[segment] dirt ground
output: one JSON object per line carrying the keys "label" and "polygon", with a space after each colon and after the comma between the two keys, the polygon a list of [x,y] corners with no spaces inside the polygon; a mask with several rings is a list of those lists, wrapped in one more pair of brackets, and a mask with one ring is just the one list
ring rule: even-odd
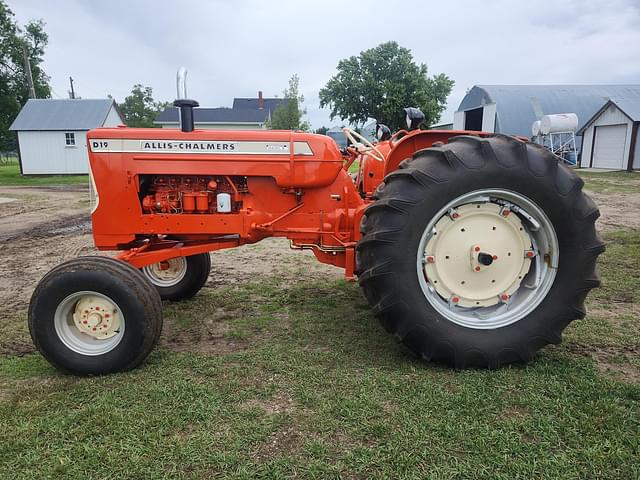
{"label": "dirt ground", "polygon": [[[89,191],[85,185],[53,187],[0,187],[0,251],[3,267],[0,271],[0,332],[4,330],[5,335],[0,335],[0,354],[22,354],[34,351],[25,329],[21,328],[22,335],[7,330],[4,320],[26,319],[29,298],[38,280],[49,270],[63,261],[77,256],[97,253],[93,247],[89,210]],[[290,250],[285,239],[268,239],[258,244],[213,254],[212,272],[208,285],[213,286],[276,276],[285,284],[316,278],[341,278],[342,270],[315,261],[311,253]],[[599,230],[640,228],[640,195],[617,193],[591,193],[600,208],[602,215],[598,222]],[[225,275],[216,275],[217,270]]]}
{"label": "dirt ground", "polygon": [[616,193],[587,192],[600,208],[601,216],[596,225],[600,231],[609,231],[625,229],[640,229],[640,194]]}

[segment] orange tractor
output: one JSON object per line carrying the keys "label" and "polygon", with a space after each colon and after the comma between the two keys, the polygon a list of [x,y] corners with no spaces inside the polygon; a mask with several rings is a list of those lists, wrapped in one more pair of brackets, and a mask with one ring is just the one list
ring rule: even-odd
{"label": "orange tractor", "polygon": [[99,128],[87,134],[91,177],[97,198],[92,214],[94,241],[99,250],[119,252],[114,257],[98,256],[75,258],[54,268],[37,284],[29,308],[29,327],[34,344],[53,365],[80,374],[102,374],[135,368],[146,358],[158,340],[162,325],[162,300],[188,300],[202,288],[210,272],[212,251],[255,243],[267,237],[287,237],[293,249],[310,249],[319,261],[343,268],[347,279],[357,279],[381,324],[418,356],[462,367],[476,366],[493,368],[516,361],[529,361],[543,345],[560,342],[562,332],[571,320],[585,316],[584,301],[589,290],[600,284],[595,271],[596,258],[604,249],[593,225],[600,211],[582,191],[583,181],[544,148],[519,138],[475,132],[419,130],[423,116],[418,109],[407,108],[407,129],[393,133],[380,124],[375,144],[349,129],[344,130],[351,143],[343,152],[328,136],[290,131],[227,131],[193,130],[193,108],[199,104],[186,98],[185,70],[178,73],[178,101],[182,129]]}

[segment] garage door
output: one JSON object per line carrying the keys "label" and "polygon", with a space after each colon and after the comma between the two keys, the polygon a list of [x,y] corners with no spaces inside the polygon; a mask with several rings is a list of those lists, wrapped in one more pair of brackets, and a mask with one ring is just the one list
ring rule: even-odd
{"label": "garage door", "polygon": [[595,126],[595,141],[592,167],[597,168],[625,169],[624,154],[627,131],[627,124],[618,125]]}

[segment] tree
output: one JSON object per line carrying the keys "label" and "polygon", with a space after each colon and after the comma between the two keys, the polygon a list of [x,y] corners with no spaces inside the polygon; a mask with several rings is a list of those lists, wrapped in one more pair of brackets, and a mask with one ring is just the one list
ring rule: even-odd
{"label": "tree", "polygon": [[153,97],[152,87],[146,87],[140,84],[133,85],[133,87],[130,95],[125,98],[123,103],[117,104],[123,116],[126,124],[130,127],[156,127],[153,122],[158,113],[170,105],[168,102],[156,102]]}
{"label": "tree", "polygon": [[310,128],[309,122],[302,121],[302,116],[306,114],[306,109],[301,108],[304,98],[299,92],[299,78],[296,73],[290,78],[288,87],[284,91],[284,100],[275,110],[271,115],[271,119],[267,123],[267,128],[271,129],[286,130],[301,130],[308,131]]}
{"label": "tree", "polygon": [[319,93],[321,107],[329,106],[331,110],[331,118],[337,117],[355,124],[364,124],[369,117],[394,129],[406,128],[404,108],[411,106],[420,108],[425,115],[425,124],[429,125],[438,121],[446,105],[446,100],[455,82],[442,73],[429,78],[426,64],[415,64],[410,50],[400,46],[395,42],[386,42],[374,48],[361,52],[359,56],[352,56],[339,62],[337,67],[338,73],[328,81]]}
{"label": "tree", "polygon": [[16,22],[13,14],[4,1],[0,0],[0,151],[16,149],[16,143],[14,133],[9,131],[9,127],[30,95],[24,63],[24,53],[29,58],[36,98],[48,98],[51,94],[48,77],[41,66],[45,49],[48,42],[48,37],[44,30],[44,22],[40,20],[32,20],[21,28]]}
{"label": "tree", "polygon": [[315,130],[314,132],[315,134],[319,134],[326,135],[329,129],[325,126],[321,126],[321,127]]}

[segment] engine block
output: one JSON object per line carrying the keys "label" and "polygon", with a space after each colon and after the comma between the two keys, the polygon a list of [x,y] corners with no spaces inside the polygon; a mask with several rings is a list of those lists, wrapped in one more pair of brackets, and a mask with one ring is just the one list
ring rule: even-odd
{"label": "engine block", "polygon": [[237,212],[242,206],[241,195],[248,192],[246,177],[214,176],[188,176],[166,175],[140,175],[140,195],[143,214],[193,214],[230,213],[226,210],[221,210],[218,200],[221,195],[227,195],[230,199],[230,212]]}

